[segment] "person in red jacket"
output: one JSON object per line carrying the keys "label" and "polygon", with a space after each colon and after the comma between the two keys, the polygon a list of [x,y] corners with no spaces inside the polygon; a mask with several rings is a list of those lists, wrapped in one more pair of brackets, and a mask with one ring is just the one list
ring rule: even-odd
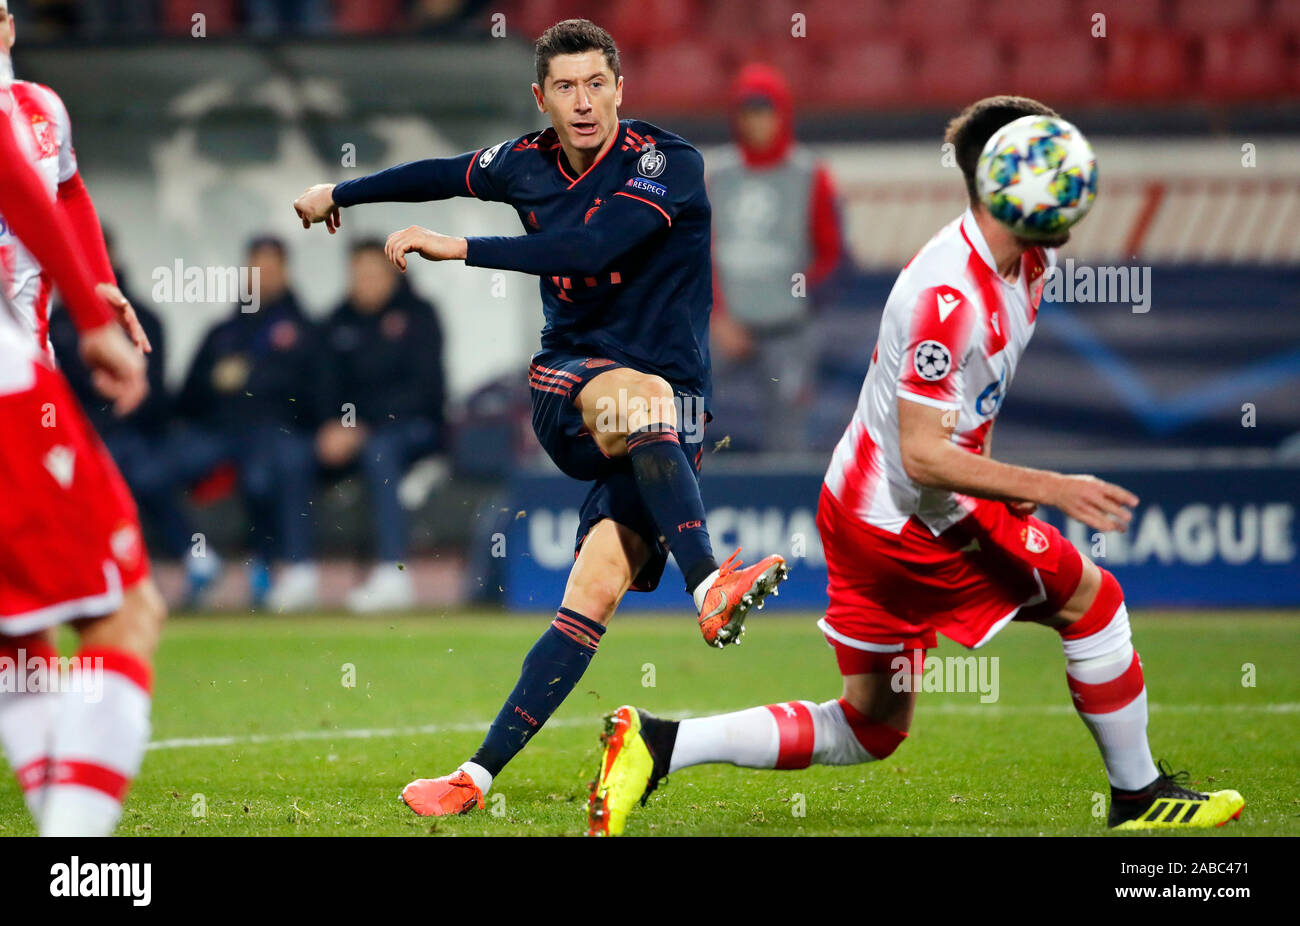
{"label": "person in red jacket", "polygon": [[730,100],[734,147],[712,162],[708,172],[708,191],[713,206],[715,299],[712,320],[716,408],[719,425],[740,449],[789,449],[802,445],[804,412],[810,400],[816,345],[810,318],[817,291],[843,262],[843,246],[835,187],[830,171],[794,139],[792,94],[783,74],[768,65],[750,63],[739,72],[731,91]]}
{"label": "person in red jacket", "polygon": [[[0,740],[41,835],[107,836],[116,826],[127,789],[140,766],[150,733],[152,657],[167,610],[150,574],[133,499],[67,384],[38,346],[0,279],[0,485],[6,503],[0,506]],[[58,286],[80,333],[80,351],[100,392],[124,415],[138,405],[147,392],[144,357],[122,332],[109,302],[95,288],[67,219],[57,210],[11,129],[10,98],[0,96],[0,209],[10,230]],[[59,660],[53,633],[61,623],[74,627],[81,643],[75,657]]]}

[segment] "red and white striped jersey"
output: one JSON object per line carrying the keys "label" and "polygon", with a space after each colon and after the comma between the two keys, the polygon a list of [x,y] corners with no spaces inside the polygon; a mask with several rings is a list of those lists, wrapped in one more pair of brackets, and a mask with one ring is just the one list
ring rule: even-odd
{"label": "red and white striped jersey", "polygon": [[853,417],[835,450],[824,483],[848,511],[870,525],[898,534],[914,515],[937,536],[969,512],[972,500],[958,493],[924,487],[912,481],[905,472],[900,455],[898,401],[907,400],[951,411],[956,415],[953,443],[979,454],[1034,329],[1046,273],[1055,265],[1055,251],[1036,248],[1025,253],[1017,280],[1009,283],[998,274],[992,254],[970,210],[937,233],[902,270],[886,302],[877,342]]}
{"label": "red and white striped jersey", "polygon": [[[6,87],[0,86],[0,117],[8,117],[16,139],[49,192],[52,202],[57,196],[58,185],[77,175],[77,163],[72,145],[69,119],[62,100],[49,87],[16,79]],[[3,274],[11,303],[17,310],[31,337],[43,343],[48,321],[48,307],[52,283],[35,259],[11,233],[4,218],[0,215],[0,270]]]}

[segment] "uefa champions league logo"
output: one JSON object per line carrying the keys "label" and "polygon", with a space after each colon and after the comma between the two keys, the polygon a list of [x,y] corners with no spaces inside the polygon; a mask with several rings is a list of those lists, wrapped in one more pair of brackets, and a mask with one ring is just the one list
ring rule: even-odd
{"label": "uefa champions league logo", "polygon": [[947,374],[951,365],[951,359],[948,349],[942,343],[932,340],[925,340],[917,348],[914,355],[914,366],[918,375],[925,380],[932,382],[943,379]]}
{"label": "uefa champions league logo", "polygon": [[483,152],[478,161],[480,168],[486,168],[506,142],[501,142]]}

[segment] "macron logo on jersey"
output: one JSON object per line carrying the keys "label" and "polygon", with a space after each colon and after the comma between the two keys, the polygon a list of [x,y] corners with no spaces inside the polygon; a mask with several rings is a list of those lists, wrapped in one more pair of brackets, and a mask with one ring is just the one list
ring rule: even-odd
{"label": "macron logo on jersey", "polygon": [[944,322],[955,309],[961,301],[961,297],[955,293],[947,292],[941,292],[937,294],[938,310],[940,322]]}
{"label": "macron logo on jersey", "polygon": [[66,489],[70,487],[74,478],[75,456],[75,451],[65,445],[55,445],[46,454],[43,462],[47,470],[60,486]]}

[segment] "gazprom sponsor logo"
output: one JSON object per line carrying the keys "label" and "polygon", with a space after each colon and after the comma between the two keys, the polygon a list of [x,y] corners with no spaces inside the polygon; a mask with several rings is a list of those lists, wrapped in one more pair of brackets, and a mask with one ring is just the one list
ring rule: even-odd
{"label": "gazprom sponsor logo", "polygon": [[[1294,563],[1297,557],[1295,540],[1295,505],[1283,502],[1258,504],[1212,504],[1194,503],[1171,509],[1157,505],[1139,508],[1135,522],[1126,534],[1107,534],[1104,561],[1107,566],[1182,565],[1202,566],[1215,562],[1231,565]],[[1066,534],[1079,549],[1087,551],[1091,545],[1090,529],[1072,519],[1067,523]]]}
{"label": "gazprom sponsor logo", "polygon": [[654,181],[639,177],[635,177],[628,180],[626,186],[633,189],[661,197],[665,196],[667,192],[667,187]]}

